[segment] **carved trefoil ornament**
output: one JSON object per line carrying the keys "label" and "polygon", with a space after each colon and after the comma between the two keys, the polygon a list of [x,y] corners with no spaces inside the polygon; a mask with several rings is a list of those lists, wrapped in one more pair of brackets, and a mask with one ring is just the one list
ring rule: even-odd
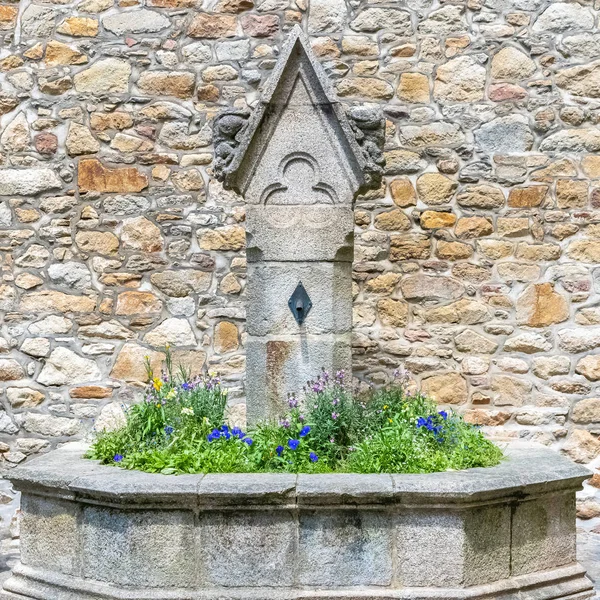
{"label": "carved trefoil ornament", "polygon": [[[346,112],[337,98],[325,73],[313,54],[308,40],[298,26],[290,34],[258,104],[251,113],[238,109],[227,109],[216,118],[214,126],[215,172],[226,188],[236,190],[246,200],[248,278],[246,395],[249,421],[280,414],[287,392],[300,392],[308,379],[317,375],[321,368],[351,370],[352,288],[353,233],[354,229],[353,203],[357,195],[381,184],[383,165],[384,120],[379,108],[355,107]],[[300,281],[312,302],[310,312],[299,320],[287,303]]]}

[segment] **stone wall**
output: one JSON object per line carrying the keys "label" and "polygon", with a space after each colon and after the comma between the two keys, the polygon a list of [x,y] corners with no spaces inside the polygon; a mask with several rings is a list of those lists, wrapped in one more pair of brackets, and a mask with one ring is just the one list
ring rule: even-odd
{"label": "stone wall", "polygon": [[[355,373],[381,383],[403,364],[428,393],[503,437],[534,439],[561,448],[577,462],[592,463],[600,453],[600,398],[596,398],[600,369],[600,252],[600,134],[600,79],[598,9],[592,2],[568,3],[543,0],[470,0],[440,5],[424,0],[409,0],[407,4],[334,0],[247,0],[124,0],[36,1],[0,5],[1,156],[0,181],[0,401],[0,435],[3,464],[7,468],[38,452],[119,418],[120,403],[132,401],[145,377],[143,356],[158,366],[165,342],[171,342],[178,363],[219,372],[230,387],[234,415],[243,416],[244,331],[244,205],[211,176],[211,122],[220,107],[253,105],[270,73],[285,35],[298,22],[309,34],[314,48],[344,103],[380,103],[387,118],[387,175],[384,187],[356,202]],[[579,509],[583,516],[600,515],[600,504],[589,489]]]}

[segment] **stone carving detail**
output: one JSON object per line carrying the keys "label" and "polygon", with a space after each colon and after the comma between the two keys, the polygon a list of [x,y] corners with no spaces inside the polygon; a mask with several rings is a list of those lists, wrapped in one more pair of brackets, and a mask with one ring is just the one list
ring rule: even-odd
{"label": "stone carving detail", "polygon": [[234,108],[227,108],[220,112],[215,119],[213,125],[213,141],[215,150],[214,167],[214,172],[217,179],[223,181],[226,174],[226,169],[232,162],[240,142],[240,138],[247,126],[248,120],[250,116],[250,112],[246,110]]}
{"label": "stone carving detail", "polygon": [[364,171],[367,188],[376,189],[381,185],[382,177],[384,173],[385,161],[383,150],[385,138],[385,121],[381,109],[357,106],[350,109],[347,114],[357,141],[363,153],[366,163]]}
{"label": "stone carving detail", "polygon": [[333,188],[320,180],[320,171],[317,161],[309,154],[298,152],[285,157],[280,163],[280,181],[267,187],[263,193],[262,203],[270,205],[307,205],[334,204],[337,199]]}

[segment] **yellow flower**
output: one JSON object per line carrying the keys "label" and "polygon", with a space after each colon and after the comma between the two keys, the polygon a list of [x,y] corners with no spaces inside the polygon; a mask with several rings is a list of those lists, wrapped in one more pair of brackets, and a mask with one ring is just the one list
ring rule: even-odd
{"label": "yellow flower", "polygon": [[222,394],[226,396],[228,395],[228,389],[226,388],[222,390]]}
{"label": "yellow flower", "polygon": [[388,419],[389,423],[392,423],[393,421],[393,419]]}
{"label": "yellow flower", "polygon": [[388,405],[384,405],[383,408],[385,410],[389,408]]}
{"label": "yellow flower", "polygon": [[160,391],[163,385],[163,383],[161,379],[157,377],[156,376],[153,380],[153,386],[156,391]]}
{"label": "yellow flower", "polygon": [[158,402],[156,405],[157,408],[160,408],[161,406],[160,402],[159,404]]}
{"label": "yellow flower", "polygon": [[175,389],[173,389],[169,391],[169,392],[166,396],[167,399],[172,399],[176,397],[176,393]]}

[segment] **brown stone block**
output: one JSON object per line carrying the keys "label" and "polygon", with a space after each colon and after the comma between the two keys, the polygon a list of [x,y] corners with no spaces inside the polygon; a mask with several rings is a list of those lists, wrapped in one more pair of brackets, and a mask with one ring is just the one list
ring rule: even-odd
{"label": "brown stone block", "polygon": [[137,84],[140,90],[148,94],[171,96],[182,99],[188,99],[192,97],[195,84],[195,77],[194,73],[186,72],[152,71],[142,72]]}
{"label": "brown stone block", "polygon": [[94,399],[101,399],[110,397],[113,393],[113,389],[107,387],[91,385],[86,386],[81,386],[70,390],[69,394],[71,398]]}
{"label": "brown stone block", "polygon": [[139,192],[148,187],[148,180],[147,175],[141,174],[135,167],[119,168],[114,169],[106,167],[97,159],[87,159],[79,161],[78,176],[78,184],[80,191],[84,192],[89,191],[93,191],[109,193],[114,192],[120,193],[133,192]]}
{"label": "brown stone block", "polygon": [[195,15],[188,29],[188,35],[195,38],[202,38],[217,39],[221,38],[232,37],[236,35],[237,27],[237,18],[233,15],[223,15],[200,13]]}
{"label": "brown stone block", "polygon": [[116,315],[122,315],[126,316],[144,314],[157,314],[161,312],[162,308],[162,301],[153,294],[149,292],[128,291],[120,294],[117,298],[117,302],[115,312]]}
{"label": "brown stone block", "polygon": [[514,188],[510,190],[508,200],[509,207],[516,208],[531,208],[540,206],[546,195],[549,187],[541,184],[540,186],[532,186],[521,188]]}
{"label": "brown stone block", "polygon": [[254,37],[261,38],[272,37],[279,32],[279,17],[276,15],[257,15],[252,14],[248,15],[244,15],[241,19],[242,28],[247,35]]}

